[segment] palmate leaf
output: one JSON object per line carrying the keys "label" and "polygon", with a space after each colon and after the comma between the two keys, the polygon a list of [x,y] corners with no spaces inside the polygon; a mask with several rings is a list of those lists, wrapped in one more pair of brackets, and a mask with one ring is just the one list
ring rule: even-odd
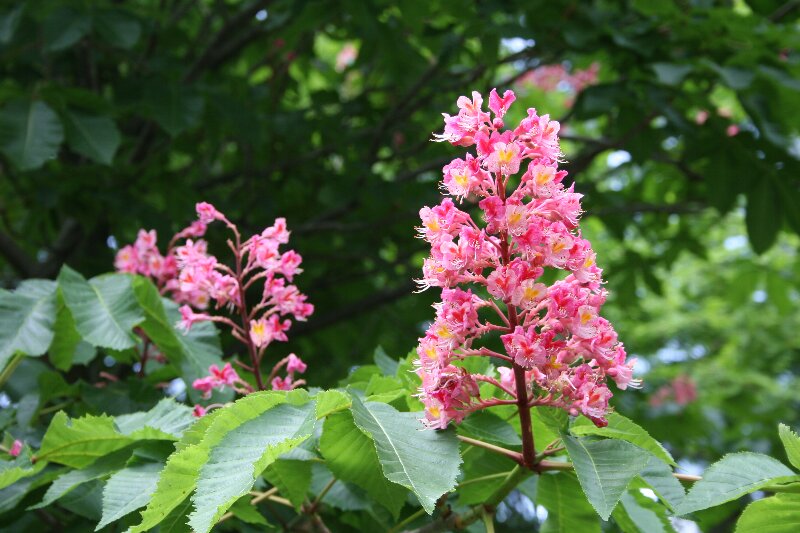
{"label": "palmate leaf", "polygon": [[354,484],[362,488],[376,501],[387,509],[396,518],[405,500],[406,489],[388,480],[384,477],[375,446],[371,438],[356,426],[351,413],[345,412],[331,415],[325,420],[323,433],[320,438],[319,447],[328,467],[337,479]]}
{"label": "palmate leaf", "polygon": [[554,474],[544,474],[539,477],[536,503],[543,506],[548,512],[547,519],[540,529],[541,533],[600,533],[600,524],[598,518],[592,507],[586,499],[574,474],[565,472]]}
{"label": "palmate leaf", "polygon": [[611,439],[594,441],[564,436],[564,443],[574,466],[580,484],[589,501],[604,521],[608,519],[621,496],[633,478],[644,469],[651,457],[649,453],[625,441]]}
{"label": "palmate leaf", "polygon": [[135,339],[131,330],[145,318],[134,296],[131,284],[131,277],[123,274],[109,274],[96,277],[89,281],[68,266],[64,266],[58,276],[58,283],[66,304],[72,314],[76,328],[87,342],[97,346],[119,350],[135,347]]}
{"label": "palmate leaf", "polygon": [[198,533],[206,533],[238,498],[248,493],[259,475],[279,456],[296,446],[311,436],[316,421],[313,401],[299,406],[284,403],[271,408],[228,432],[211,451],[207,461],[201,468],[196,490],[192,498],[194,510],[190,516],[189,525]]}
{"label": "palmate leaf", "polygon": [[0,371],[15,352],[19,352],[34,356],[39,356],[45,353],[53,338],[53,327],[56,316],[56,287],[54,282],[47,280],[31,280],[22,283],[14,292],[0,290]]}
{"label": "palmate leaf", "polygon": [[684,500],[686,492],[680,482],[673,476],[673,472],[669,465],[654,456],[651,457],[646,466],[640,473],[643,482],[647,484],[668,507],[673,510]]}
{"label": "palmate leaf", "polygon": [[735,533],[796,533],[800,524],[800,494],[777,494],[777,495],[756,501],[747,506],[737,522]]}
{"label": "palmate leaf", "polygon": [[251,394],[222,409],[215,410],[204,416],[188,429],[176,444],[176,452],[170,455],[160,475],[156,490],[147,506],[141,513],[142,521],[129,530],[133,533],[149,530],[156,526],[182,504],[195,489],[201,468],[208,460],[211,451],[229,432],[274,407],[290,400],[303,403],[303,391],[298,390],[287,393],[268,391]]}
{"label": "palmate leaf", "polygon": [[111,165],[112,161],[121,141],[121,135],[114,122],[111,118],[102,116],[93,116],[75,112],[66,112],[65,116],[66,136],[68,145],[76,152],[102,164]]}
{"label": "palmate leaf", "polygon": [[120,470],[112,475],[105,484],[103,491],[102,518],[95,529],[96,531],[145,505],[156,488],[160,472],[164,465],[156,462],[134,465]]}
{"label": "palmate leaf", "polygon": [[666,508],[637,492],[628,491],[623,494],[618,505],[612,514],[613,519],[624,533],[674,533],[673,529],[666,514]]}
{"label": "palmate leaf", "polygon": [[498,416],[488,411],[478,411],[464,419],[462,423],[458,426],[457,431],[461,434],[497,444],[514,446],[521,445],[523,442],[513,427],[507,422]]}
{"label": "palmate leaf", "polygon": [[742,452],[727,455],[706,469],[702,480],[696,482],[683,501],[676,509],[676,515],[683,515],[725,503],[769,485],[792,481],[800,479],[794,472],[777,460],[762,454],[747,452]]}
{"label": "palmate leaf", "polygon": [[356,425],[374,441],[380,463],[386,478],[413,491],[426,511],[432,513],[437,499],[454,488],[461,461],[458,442],[454,431],[422,431],[421,413],[400,412],[387,404],[361,401],[357,396],[353,396],[352,412]]}
{"label": "palmate leaf", "polygon": [[677,465],[669,452],[655,439],[648,434],[646,430],[629,419],[617,413],[608,413],[608,426],[602,428],[598,427],[588,419],[584,417],[577,418],[570,429],[570,433],[575,436],[595,435],[615,439],[624,440],[650,452],[664,462],[673,466]]}
{"label": "palmate leaf", "polygon": [[183,404],[177,402],[171,398],[164,398],[149,411],[122,415],[115,418],[116,425],[122,434],[132,436],[139,439],[150,438],[179,439],[187,428],[193,424],[196,419],[192,413],[192,409]]}

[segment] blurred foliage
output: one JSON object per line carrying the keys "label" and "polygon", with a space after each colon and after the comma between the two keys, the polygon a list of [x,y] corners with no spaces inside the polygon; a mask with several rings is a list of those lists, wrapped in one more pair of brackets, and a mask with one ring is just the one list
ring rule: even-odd
{"label": "blurred foliage", "polygon": [[[116,245],[132,241],[139,227],[156,228],[163,238],[183,226],[197,200],[211,201],[250,231],[259,230],[285,215],[306,270],[299,283],[318,310],[287,347],[312,362],[311,384],[329,385],[351,365],[365,363],[378,343],[392,356],[406,353],[429,315],[433,294],[410,295],[425,251],[413,237],[419,207],[439,201],[434,181],[454,152],[428,140],[441,127],[440,112],[453,113],[455,97],[473,90],[516,88],[519,99],[512,114],[531,106],[562,120],[566,166],[584,198],[586,225],[613,294],[611,316],[630,352],[647,361],[645,396],[679,375],[691,375],[699,400],[680,407],[671,400],[651,408],[637,392],[618,395],[621,405],[679,457],[707,462],[732,449],[779,450],[774,429],[778,419],[797,427],[798,291],[797,233],[800,229],[800,101],[798,3],[766,0],[483,2],[280,1],[140,1],[4,2],[0,17],[0,277],[9,288],[27,277],[55,277],[64,261],[88,276],[109,270]],[[547,92],[524,82],[526,73],[542,65],[559,65],[571,73],[598,64],[598,81],[578,94],[563,85]]]}

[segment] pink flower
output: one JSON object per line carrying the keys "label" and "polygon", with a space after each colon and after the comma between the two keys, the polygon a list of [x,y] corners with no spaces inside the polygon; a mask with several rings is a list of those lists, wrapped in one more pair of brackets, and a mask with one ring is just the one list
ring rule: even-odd
{"label": "pink flower", "polygon": [[211,204],[206,202],[200,202],[196,204],[196,211],[200,222],[207,224],[214,222],[216,220],[221,220],[225,217]]}
{"label": "pink flower", "polygon": [[212,376],[206,376],[206,377],[197,379],[192,383],[192,387],[197,390],[203,393],[202,397],[206,399],[210,397],[213,390],[217,385],[216,379]]}
{"label": "pink flower", "polygon": [[203,416],[207,413],[207,409],[200,405],[201,404],[196,404],[193,409],[193,416],[197,417],[198,418]]}
{"label": "pink flower", "polygon": [[295,373],[303,373],[307,370],[307,365],[298,357],[293,353],[288,356],[286,368],[287,373],[291,376]]}
{"label": "pink flower", "polygon": [[278,390],[285,391],[292,390],[293,380],[291,377],[288,376],[284,378],[276,377],[271,381],[271,386],[273,390]]}
{"label": "pink flower", "polygon": [[22,450],[23,446],[23,441],[16,439],[13,443],[11,448],[10,448],[8,453],[13,457],[18,457],[20,454]]}
{"label": "pink flower", "polygon": [[221,370],[217,365],[211,365],[209,368],[209,372],[219,386],[225,386],[223,385],[231,386],[240,380],[238,375],[230,363],[226,363]]}
{"label": "pink flower", "polygon": [[734,124],[730,124],[726,129],[726,135],[729,137],[737,136],[740,131],[740,129],[738,125]]}
{"label": "pink flower", "polygon": [[176,326],[187,334],[194,323],[211,320],[211,316],[205,313],[195,313],[189,305],[184,305],[179,308],[181,319]]}
{"label": "pink flower", "polygon": [[505,114],[510,106],[516,99],[514,92],[510,90],[506,90],[501,98],[497,93],[496,89],[492,89],[490,93],[489,104],[490,109],[497,117],[502,118]]}
{"label": "pink flower", "polygon": [[358,50],[353,43],[346,43],[339,52],[336,57],[335,68],[336,72],[342,72],[356,60],[358,55]]}

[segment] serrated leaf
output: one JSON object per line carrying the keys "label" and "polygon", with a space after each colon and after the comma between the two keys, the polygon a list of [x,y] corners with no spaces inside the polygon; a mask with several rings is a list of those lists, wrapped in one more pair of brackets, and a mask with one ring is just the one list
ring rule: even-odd
{"label": "serrated leaf", "polygon": [[787,426],[783,424],[779,424],[779,436],[785,449],[789,461],[796,469],[800,469],[800,437]]}
{"label": "serrated leaf", "polygon": [[351,413],[345,412],[329,416],[325,421],[319,447],[328,467],[337,479],[354,484],[362,488],[376,501],[388,509],[396,519],[404,501],[406,489],[391,482],[384,477],[375,446],[371,439],[356,426]]}
{"label": "serrated leaf", "polygon": [[160,471],[165,466],[161,463],[145,463],[124,468],[112,475],[105,484],[103,492],[102,519],[94,530],[96,531],[145,505],[156,488]]}
{"label": "serrated leaf", "polygon": [[486,411],[477,411],[464,419],[457,429],[458,433],[467,436],[497,444],[506,445],[517,446],[522,444],[521,439],[513,427],[507,422],[493,413]]}
{"label": "serrated leaf", "polygon": [[632,479],[644,469],[651,457],[649,453],[625,441],[617,440],[606,440],[592,441],[585,439],[579,439],[564,435],[564,443],[574,466],[580,484],[589,501],[604,521],[608,519],[622,494]]}
{"label": "serrated leaf", "polygon": [[[161,298],[157,290],[150,280],[137,276],[133,281],[133,290],[145,316],[144,320],[139,326],[166,356],[170,362],[181,370],[181,376],[189,385],[195,380],[207,375],[209,366],[222,364],[222,350],[220,345],[218,332],[212,322],[202,322],[194,325],[189,332],[185,334],[176,330],[175,325],[180,317],[178,305],[169,300]],[[187,392],[192,401],[200,401],[200,392],[190,387]],[[212,398],[216,401],[220,400],[216,393]]]}
{"label": "serrated leaf", "polygon": [[616,413],[607,414],[608,426],[600,428],[594,425],[591,421],[584,417],[577,418],[570,429],[570,433],[575,436],[595,435],[610,438],[624,440],[650,452],[666,463],[675,466],[676,464],[672,456],[657,440],[652,437],[643,428],[624,416]]}
{"label": "serrated leaf", "polygon": [[112,161],[121,141],[121,135],[114,122],[111,118],[103,116],[92,116],[77,112],[66,112],[64,116],[67,142],[74,151],[102,164],[111,165]]}
{"label": "serrated leaf", "polygon": [[465,505],[471,505],[485,502],[506,480],[511,474],[516,464],[508,458],[482,449],[473,449],[463,455],[463,477],[459,483],[457,491],[459,498],[459,503]]}
{"label": "serrated leaf", "polygon": [[64,371],[68,370],[72,365],[75,353],[82,341],[81,336],[76,329],[74,320],[61,295],[61,291],[57,291],[57,305],[56,318],[53,327],[53,339],[48,349],[48,353],[50,360],[57,369]]}
{"label": "serrated leaf", "polygon": [[51,504],[71,491],[80,485],[89,481],[102,478],[113,472],[118,470],[123,467],[130,456],[130,450],[121,450],[102,458],[87,467],[82,469],[70,471],[58,477],[48,488],[41,502],[28,509],[36,509],[44,507]]}
{"label": "serrated leaf", "polygon": [[62,498],[59,502],[60,506],[68,510],[72,513],[80,515],[93,521],[99,521],[102,515],[102,500],[103,482],[99,480],[93,480],[80,485]]}
{"label": "serrated leaf", "polygon": [[712,465],[704,472],[702,480],[696,482],[683,501],[676,510],[676,515],[683,515],[718,505],[738,498],[768,485],[791,481],[798,478],[791,470],[777,460],[762,454],[747,452],[742,452],[727,455]]}
{"label": "serrated leaf", "polygon": [[86,341],[94,345],[117,350],[122,350],[134,347],[136,343],[132,332],[132,328],[144,320],[144,316],[136,300],[132,289],[130,276],[121,274],[110,274],[96,277],[88,282],[77,272],[65,265],[58,276],[58,283],[66,304],[73,316],[76,328]]}
{"label": "serrated leaf", "polygon": [[63,140],[63,128],[57,115],[48,105],[40,101],[28,101],[14,100],[6,105],[0,113],[0,149],[19,170],[32,170],[40,167],[47,161],[56,157],[60,146]]}
{"label": "serrated leaf", "polygon": [[639,494],[634,494],[625,491],[620,500],[620,505],[617,506],[612,514],[613,519],[624,533],[674,533],[666,515],[666,509],[657,503]]}
{"label": "serrated leaf", "polygon": [[12,292],[0,290],[0,369],[4,368],[8,360],[17,352],[33,356],[39,356],[45,353],[53,338],[53,328],[56,312],[55,283],[47,280],[32,280],[22,284],[17,290]]}
{"label": "serrated leaf", "polygon": [[302,392],[298,390],[287,393],[268,391],[257,392],[246,396],[223,408],[215,410],[203,417],[186,431],[180,441],[176,442],[176,452],[170,455],[158,481],[157,488],[146,508],[141,514],[142,520],[138,525],[131,528],[130,533],[135,533],[148,530],[159,524],[195,490],[201,469],[209,459],[210,451],[230,432],[275,406],[297,398]]}
{"label": "serrated leaf", "polygon": [[264,477],[273,485],[278,488],[280,494],[290,501],[298,512],[306,498],[311,482],[311,463],[307,461],[296,460],[278,459],[267,467],[264,473]]}
{"label": "serrated leaf", "polygon": [[152,438],[179,439],[187,428],[193,424],[196,419],[192,413],[192,409],[183,404],[177,402],[171,398],[163,398],[158,404],[148,411],[118,416],[115,420],[117,427],[122,434],[141,439],[146,438]]}
{"label": "serrated leaf", "polygon": [[427,512],[432,513],[437,499],[454,488],[461,461],[457,439],[453,429],[441,431],[422,430],[421,413],[401,413],[388,404],[364,401],[353,395],[352,412],[356,425],[373,439],[385,477],[391,481],[406,487],[414,492]]}
{"label": "serrated leaf", "polygon": [[238,500],[231,506],[230,511],[236,518],[250,524],[268,526],[269,524],[264,516],[258,512],[257,508],[250,503],[250,497],[246,496]]}
{"label": "serrated leaf", "polygon": [[547,519],[540,529],[540,533],[600,533],[600,525],[597,515],[585,497],[577,480],[573,474],[563,472],[556,474],[544,474],[539,477],[537,491],[537,505],[542,505],[548,512]]}
{"label": "serrated leaf", "polygon": [[316,416],[318,420],[334,413],[347,409],[351,406],[351,400],[349,395],[344,392],[336,390],[320,391],[315,397],[316,405]]}
{"label": "serrated leaf", "polygon": [[210,452],[208,460],[201,468],[196,490],[192,498],[194,510],[190,516],[189,525],[199,533],[208,532],[211,528],[235,501],[250,490],[261,472],[279,456],[293,448],[311,436],[316,421],[313,401],[300,406],[283,403],[268,410],[228,432]]}
{"label": "serrated leaf", "polygon": [[771,497],[762,499],[749,504],[741,515],[736,525],[736,533],[796,533],[800,520],[800,494],[778,494]]}
{"label": "serrated leaf", "polygon": [[24,453],[9,461],[0,461],[0,489],[7,487],[21,479],[32,476],[39,472],[46,464],[42,462],[32,464],[28,455]]}
{"label": "serrated leaf", "polygon": [[87,416],[71,420],[63,411],[59,411],[53,418],[43,438],[41,446],[36,460],[45,460],[62,464],[76,468],[83,468],[94,462],[98,458],[118,450],[132,443],[133,439],[118,432],[112,417],[106,415],[96,416]]}
{"label": "serrated leaf", "polygon": [[647,464],[640,474],[642,479],[657,495],[665,504],[673,510],[685,499],[685,491],[682,485],[673,475],[673,471],[666,463],[655,457],[651,457]]}

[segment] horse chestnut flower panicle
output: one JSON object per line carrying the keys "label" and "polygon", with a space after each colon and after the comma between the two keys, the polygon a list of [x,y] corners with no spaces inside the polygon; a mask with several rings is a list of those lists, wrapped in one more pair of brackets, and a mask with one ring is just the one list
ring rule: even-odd
{"label": "horse chestnut flower panicle", "polygon": [[[568,173],[557,168],[562,157],[559,144],[559,123],[531,108],[515,129],[504,129],[503,119],[516,97],[511,90],[501,96],[493,89],[489,97],[489,112],[482,111],[483,97],[478,93],[458,99],[458,115],[445,115],[445,129],[433,139],[464,147],[475,146],[475,153],[457,158],[443,168],[442,190],[454,198],[445,198],[438,206],[421,208],[419,235],[431,245],[431,253],[424,263],[420,289],[442,288],[442,302],[435,304],[436,318],[418,344],[417,371],[423,381],[419,396],[425,405],[426,424],[432,428],[445,428],[450,421],[460,422],[467,413],[494,405],[518,402],[518,392],[526,392],[528,406],[545,405],[562,408],[574,415],[583,414],[600,426],[607,424],[608,401],[612,394],[605,382],[608,376],[623,390],[640,384],[631,377],[635,360],[626,361],[625,351],[610,323],[598,314],[607,296],[591,244],[580,235],[581,195],[561,183]],[[500,368],[499,380],[492,376],[474,375],[452,363],[469,356],[491,356],[511,364]],[[505,354],[476,345],[482,337],[494,331],[500,332]],[[453,200],[477,202],[486,225],[481,226],[465,211],[458,208]],[[502,398],[481,399],[477,382],[488,382],[499,388]],[[567,271],[567,275],[549,286],[539,280],[547,268]],[[478,312],[485,309],[493,320],[481,319]],[[474,283],[476,291],[460,287]]]}

